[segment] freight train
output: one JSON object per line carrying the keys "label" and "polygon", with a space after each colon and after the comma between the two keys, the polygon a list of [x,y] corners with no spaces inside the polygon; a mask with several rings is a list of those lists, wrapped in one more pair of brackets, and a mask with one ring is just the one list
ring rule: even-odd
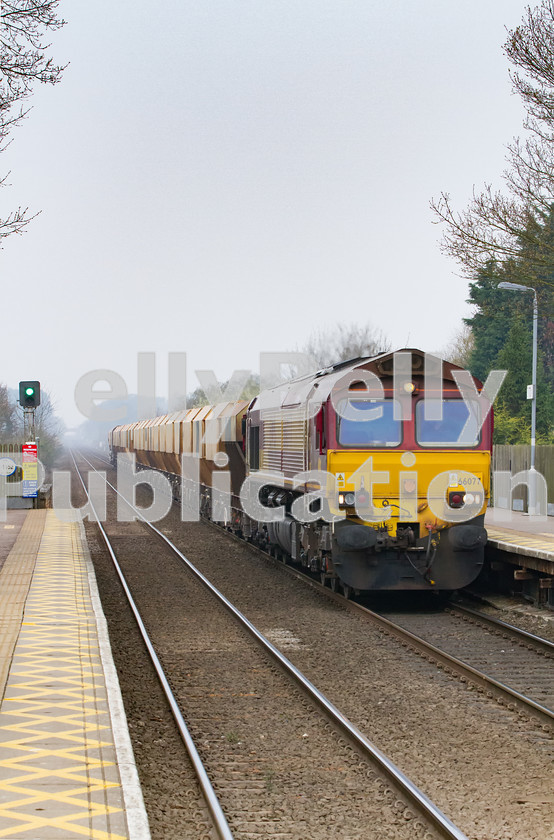
{"label": "freight train", "polygon": [[285,560],[298,563],[321,576],[321,580],[348,597],[355,592],[382,590],[418,590],[448,592],[470,584],[482,569],[487,536],[483,518],[489,497],[493,417],[479,381],[461,368],[412,348],[344,362],[261,392],[255,399],[190,409],[115,427],[108,438],[114,463],[119,452],[134,455],[138,466],[162,471],[170,478],[176,499],[198,503],[200,513]]}

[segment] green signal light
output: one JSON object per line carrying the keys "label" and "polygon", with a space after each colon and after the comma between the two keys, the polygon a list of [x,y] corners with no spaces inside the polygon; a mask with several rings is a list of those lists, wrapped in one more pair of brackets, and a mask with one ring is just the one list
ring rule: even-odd
{"label": "green signal light", "polygon": [[[35,409],[40,405],[41,389],[39,381],[31,380],[26,380],[19,383],[19,403],[25,410],[30,409]],[[1,5],[2,0],[0,0]]]}

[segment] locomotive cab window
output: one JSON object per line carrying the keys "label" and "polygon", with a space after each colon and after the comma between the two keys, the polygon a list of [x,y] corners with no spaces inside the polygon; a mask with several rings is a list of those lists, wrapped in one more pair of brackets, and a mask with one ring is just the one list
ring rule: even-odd
{"label": "locomotive cab window", "polygon": [[394,418],[394,407],[397,406],[397,413],[400,417],[400,405],[392,400],[355,400],[349,399],[340,403],[338,421],[338,441],[342,446],[373,447],[397,447],[402,441],[402,429],[401,420]]}
{"label": "locomotive cab window", "polygon": [[422,446],[457,447],[473,447],[478,445],[480,438],[480,426],[479,407],[476,402],[467,403],[461,399],[442,399],[442,420],[425,420],[425,400],[419,400],[416,405],[416,439],[418,444]]}

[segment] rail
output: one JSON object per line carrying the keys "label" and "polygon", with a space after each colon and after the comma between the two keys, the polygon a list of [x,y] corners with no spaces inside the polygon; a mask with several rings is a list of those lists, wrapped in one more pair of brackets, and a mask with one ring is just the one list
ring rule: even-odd
{"label": "rail", "polygon": [[[112,483],[105,479],[108,486],[134,511],[138,518],[162,540],[186,566],[189,570],[227,609],[279,664],[325,712],[332,721],[366,757],[370,759],[395,787],[433,827],[441,836],[450,840],[468,840],[467,836],[444,815],[442,811],[389,759],[344,715],[322,693],[208,580],[162,532],[146,519],[117,489]],[[82,453],[81,458],[86,461],[93,470],[97,471],[94,466]]]}

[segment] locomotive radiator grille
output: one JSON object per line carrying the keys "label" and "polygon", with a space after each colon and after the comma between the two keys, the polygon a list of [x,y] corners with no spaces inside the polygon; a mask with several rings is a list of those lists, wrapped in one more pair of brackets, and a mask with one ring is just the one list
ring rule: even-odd
{"label": "locomotive radiator grille", "polygon": [[262,469],[273,470],[282,470],[287,474],[294,474],[306,469],[306,441],[307,429],[305,407],[278,411],[264,411],[262,419]]}

